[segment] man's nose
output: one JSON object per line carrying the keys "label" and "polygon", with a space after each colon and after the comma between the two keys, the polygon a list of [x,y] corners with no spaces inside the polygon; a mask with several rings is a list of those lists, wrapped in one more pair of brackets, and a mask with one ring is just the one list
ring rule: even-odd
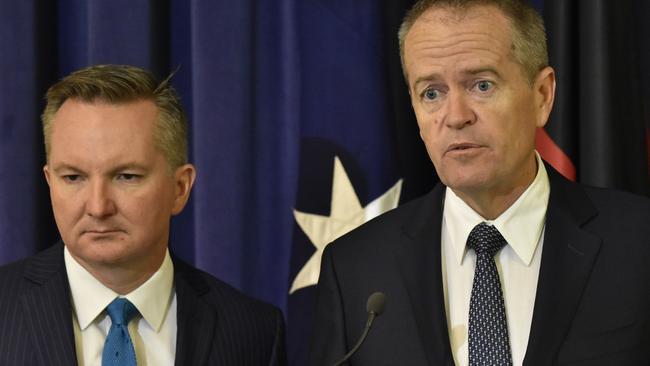
{"label": "man's nose", "polygon": [[116,213],[116,206],[111,191],[110,184],[102,180],[98,179],[90,183],[89,187],[88,198],[86,204],[86,214],[95,218],[101,218],[110,216]]}
{"label": "man's nose", "polygon": [[468,96],[461,92],[453,92],[449,94],[446,105],[446,112],[444,118],[444,122],[445,126],[455,129],[461,129],[469,125],[472,125],[476,120],[476,115],[468,102]]}

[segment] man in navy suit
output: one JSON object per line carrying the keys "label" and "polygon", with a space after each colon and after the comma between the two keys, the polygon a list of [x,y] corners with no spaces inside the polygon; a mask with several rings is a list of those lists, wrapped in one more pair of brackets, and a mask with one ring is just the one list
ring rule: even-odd
{"label": "man in navy suit", "polygon": [[534,149],[536,129],[544,126],[551,112],[555,91],[555,72],[548,64],[543,20],[530,5],[520,0],[420,0],[407,14],[399,33],[403,70],[422,138],[441,182],[431,193],[387,213],[330,244],[323,253],[310,365],[331,365],[353,347],[366,320],[365,301],[375,290],[386,293],[385,312],[377,319],[365,343],[350,360],[349,365],[650,365],[650,201],[644,197],[570,183],[542,161]]}
{"label": "man in navy suit", "polygon": [[189,197],[196,173],[187,156],[187,123],[178,97],[168,80],[159,82],[148,72],[132,66],[98,65],[74,72],[51,87],[47,94],[47,105],[42,116],[47,160],[44,172],[50,191],[52,206],[62,242],[33,257],[0,268],[0,365],[285,365],[284,320],[278,309],[245,296],[224,283],[170,255],[168,248],[170,218],[182,211]]}

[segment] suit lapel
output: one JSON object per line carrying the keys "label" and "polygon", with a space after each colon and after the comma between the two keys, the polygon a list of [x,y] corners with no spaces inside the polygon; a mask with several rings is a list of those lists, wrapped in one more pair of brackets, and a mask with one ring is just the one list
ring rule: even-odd
{"label": "suit lapel", "polygon": [[30,259],[26,267],[25,276],[27,283],[25,290],[20,296],[26,315],[26,323],[33,337],[34,351],[37,355],[37,359],[44,365],[62,366],[77,365],[72,324],[72,315],[69,286],[63,256],[63,244],[58,244]]}
{"label": "suit lapel", "polygon": [[543,250],[533,317],[530,334],[524,365],[551,365],[567,333],[599,251],[601,242],[599,238],[585,231],[581,227],[598,213],[580,187],[566,181],[547,165],[551,186],[546,222]]}
{"label": "suit lapel", "polygon": [[207,364],[211,349],[217,321],[215,309],[199,298],[210,290],[208,286],[198,274],[199,272],[178,260],[174,260],[175,282],[175,288],[177,299],[177,334],[176,357],[175,365],[179,366],[186,365],[200,365]]}
{"label": "suit lapel", "polygon": [[[25,271],[26,286],[24,291],[19,295],[26,315],[26,323],[33,337],[34,351],[41,364],[51,366],[76,366],[77,362],[72,324],[72,315],[69,285],[63,257],[63,245],[60,243],[30,259]],[[204,365],[208,360],[216,324],[216,310],[199,298],[210,290],[197,271],[180,261],[174,260],[175,278],[175,289],[177,297],[177,329],[176,365]]]}
{"label": "suit lapel", "polygon": [[430,365],[453,365],[453,361],[447,327],[442,278],[440,236],[441,238],[442,204],[445,187],[440,184],[424,198],[406,223],[403,229],[406,240],[399,245],[395,245],[395,256],[399,270],[406,288],[422,346]]}

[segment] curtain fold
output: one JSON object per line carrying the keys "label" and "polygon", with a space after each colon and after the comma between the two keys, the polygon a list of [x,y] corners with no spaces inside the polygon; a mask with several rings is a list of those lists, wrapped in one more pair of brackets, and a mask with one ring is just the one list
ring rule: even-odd
{"label": "curtain fold", "polygon": [[546,129],[550,136],[571,159],[577,168],[577,181],[595,186],[616,188],[642,194],[650,194],[647,132],[650,125],[650,95],[645,87],[650,75],[647,65],[647,55],[650,50],[650,33],[646,24],[650,9],[646,3],[633,0],[609,1],[545,0],[544,13],[549,39],[550,64],[556,69],[558,84],[555,107]]}

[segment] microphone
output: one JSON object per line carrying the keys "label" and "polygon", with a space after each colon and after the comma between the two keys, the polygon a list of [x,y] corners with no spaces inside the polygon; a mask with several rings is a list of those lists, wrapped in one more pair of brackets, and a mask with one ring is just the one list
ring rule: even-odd
{"label": "microphone", "polygon": [[381,292],[376,292],[368,297],[366,309],[368,313],[368,317],[362,334],[354,346],[340,361],[336,362],[333,366],[340,366],[345,362],[359,349],[361,345],[364,341],[368,334],[374,320],[378,316],[383,312],[385,303],[385,295]]}

